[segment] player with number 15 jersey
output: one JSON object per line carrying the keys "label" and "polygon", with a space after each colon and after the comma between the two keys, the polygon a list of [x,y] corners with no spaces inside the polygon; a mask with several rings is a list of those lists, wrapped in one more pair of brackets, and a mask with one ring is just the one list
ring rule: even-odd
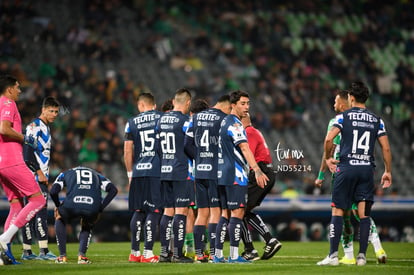
{"label": "player with number 15 jersey", "polygon": [[125,127],[125,138],[134,142],[134,163],[132,173],[132,177],[159,177],[160,169],[160,161],[159,156],[157,153],[155,128],[157,123],[163,113],[156,110],[149,110],[151,111],[141,112],[136,116],[129,119]]}

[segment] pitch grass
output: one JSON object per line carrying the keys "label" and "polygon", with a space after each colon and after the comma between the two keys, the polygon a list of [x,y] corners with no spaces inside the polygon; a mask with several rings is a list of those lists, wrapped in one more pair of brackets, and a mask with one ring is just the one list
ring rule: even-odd
{"label": "pitch grass", "polygon": [[[120,274],[124,275],[131,274],[194,274],[247,274],[251,275],[260,274],[353,274],[414,274],[414,243],[393,243],[387,242],[383,244],[389,258],[386,264],[376,264],[376,259],[372,247],[369,247],[366,266],[317,266],[316,262],[322,259],[327,255],[329,248],[328,242],[284,242],[281,250],[270,260],[260,260],[250,264],[214,264],[210,263],[200,264],[128,263],[130,244],[125,242],[119,243],[91,243],[87,255],[93,263],[89,265],[77,265],[77,258],[78,243],[71,243],[67,245],[68,264],[56,264],[51,261],[23,261],[23,265],[0,266],[0,274],[23,274],[27,275],[46,274],[69,274],[73,275],[84,274],[90,275],[95,274]],[[12,249],[16,258],[20,258],[21,245],[14,245]],[[262,255],[263,243],[258,242],[254,244]],[[58,251],[55,244],[50,244],[50,248],[56,255]],[[225,255],[228,255],[228,241],[225,245]],[[159,243],[155,243],[155,252],[158,253]],[[38,251],[37,246],[33,246],[33,251]],[[358,249],[358,244],[355,244],[355,249]]]}

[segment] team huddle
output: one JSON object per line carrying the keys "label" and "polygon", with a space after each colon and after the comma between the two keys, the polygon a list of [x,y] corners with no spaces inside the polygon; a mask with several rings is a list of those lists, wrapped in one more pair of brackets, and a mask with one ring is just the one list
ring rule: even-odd
{"label": "team huddle", "polygon": [[[259,204],[274,185],[274,174],[271,168],[272,162],[270,153],[261,135],[255,139],[260,146],[253,145],[255,131],[252,135],[252,142],[247,142],[246,128],[251,127],[248,113],[250,101],[247,92],[239,91],[220,97],[212,108],[203,100],[192,100],[192,94],[186,89],[178,89],[174,96],[171,110],[157,111],[154,96],[148,92],[140,95],[137,102],[139,114],[129,119],[125,128],[124,159],[130,183],[129,196],[129,209],[134,212],[130,223],[131,235],[131,250],[129,262],[173,262],[180,263],[205,262],[224,263],[247,263],[260,258],[253,246],[247,224],[252,224],[263,237],[266,243],[262,259],[270,259],[281,247],[281,243],[273,237],[259,216],[250,211]],[[159,256],[153,254],[154,237],[159,224],[161,250]],[[223,247],[227,232],[230,240],[230,256],[226,259],[223,254]],[[239,243],[242,238],[245,244],[245,251],[239,256]],[[140,248],[141,235],[144,235],[144,248],[142,254]],[[192,237],[185,249],[186,236]]]}
{"label": "team huddle", "polygon": [[[149,92],[138,95],[137,104],[139,114],[128,119],[125,127],[124,160],[129,182],[129,210],[133,212],[130,222],[131,250],[128,261],[146,263],[250,263],[258,259],[269,260],[280,250],[282,245],[270,232],[260,216],[253,211],[273,188],[275,180],[271,154],[260,131],[252,126],[249,114],[250,99],[248,93],[238,90],[219,98],[213,107],[201,99],[194,100],[189,90],[183,88],[176,91],[170,105],[161,111],[157,110],[154,96]],[[19,229],[24,227],[22,260],[53,260],[57,263],[67,263],[66,246],[66,224],[74,218],[81,218],[81,230],[79,237],[78,264],[90,264],[90,259],[86,256],[92,229],[102,211],[114,198],[119,190],[108,178],[90,168],[78,166],[63,172],[57,177],[50,190],[50,196],[55,205],[55,226],[59,256],[55,256],[47,247],[47,203],[51,139],[49,125],[57,117],[60,104],[55,98],[47,97],[43,102],[41,115],[27,126],[25,135],[22,134],[21,119],[15,102],[21,92],[17,80],[10,76],[0,76],[0,181],[10,203],[10,211],[0,238],[1,261],[5,264],[19,264],[11,252],[10,243]],[[385,262],[386,256],[375,230],[375,224],[370,216],[374,192],[373,172],[374,166],[374,147],[377,139],[381,145],[385,168],[381,183],[384,189],[391,185],[391,153],[383,121],[364,107],[370,91],[362,82],[354,82],[348,90],[342,91],[335,100],[335,111],[340,112],[330,125],[326,136],[320,172],[315,184],[320,187],[324,179],[324,173],[328,168],[334,176],[332,184],[332,218],[329,226],[330,252],[318,265],[356,264],[365,265],[368,240],[373,244],[379,261]],[[352,208],[360,224],[359,252],[355,260],[352,246],[353,234],[349,220]],[[249,227],[256,230],[265,242],[262,256],[254,247]],[[31,250],[32,231],[36,232],[40,250],[38,256]],[[338,247],[342,236],[345,258],[338,260]],[[154,255],[153,248],[159,230],[160,255]],[[224,255],[224,246],[227,235],[229,240],[229,255]],[[66,188],[66,196],[62,202],[59,198],[59,193]],[[239,251],[240,240],[244,245],[243,253]],[[102,198],[102,190],[107,195]]]}

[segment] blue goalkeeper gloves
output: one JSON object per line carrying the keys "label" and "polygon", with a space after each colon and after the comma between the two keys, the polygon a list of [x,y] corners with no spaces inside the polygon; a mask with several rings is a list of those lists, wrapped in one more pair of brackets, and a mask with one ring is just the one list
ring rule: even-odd
{"label": "blue goalkeeper gloves", "polygon": [[25,144],[35,149],[37,148],[38,144],[37,139],[36,139],[31,135],[25,135],[24,138],[24,144]]}

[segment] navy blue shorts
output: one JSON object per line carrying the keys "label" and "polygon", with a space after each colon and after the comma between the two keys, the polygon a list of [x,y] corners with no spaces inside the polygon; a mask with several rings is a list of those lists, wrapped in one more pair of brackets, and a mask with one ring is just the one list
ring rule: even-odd
{"label": "navy blue shorts", "polygon": [[[157,212],[161,212],[163,205],[161,194],[161,182],[159,177],[137,177],[132,180],[136,179],[133,186],[131,181],[130,192],[130,197],[129,201],[138,204],[131,204],[135,206],[140,208],[130,209],[131,210],[141,210],[147,213]],[[133,189],[133,196],[131,199],[131,189]]]}
{"label": "navy blue shorts", "polygon": [[205,208],[220,207],[220,204],[218,190],[218,180],[206,179],[197,179],[195,180],[196,184],[196,204],[198,208]]}
{"label": "navy blue shorts", "polygon": [[142,178],[133,177],[130,184],[129,191],[128,201],[129,209],[130,211],[143,210],[144,200],[145,195],[145,190]]}
{"label": "navy blue shorts", "polygon": [[361,201],[369,201],[373,202],[374,198],[374,180],[373,182],[374,174],[374,169],[370,166],[360,166],[356,167],[346,166],[338,166],[335,174],[335,178],[333,186],[332,197],[332,206],[337,208],[344,209],[351,209],[353,203],[357,203]]}
{"label": "navy blue shorts", "polygon": [[226,185],[225,187],[226,199],[227,197],[226,205],[227,205],[226,209],[232,210],[240,208],[245,208],[247,204],[247,196],[248,186],[232,185]]}
{"label": "navy blue shorts", "polygon": [[96,223],[98,219],[99,211],[93,211],[85,209],[71,208],[65,207],[65,204],[62,205],[58,207],[58,211],[63,221],[67,224],[72,220],[76,218],[81,218],[83,223],[87,224],[91,227]]}
{"label": "navy blue shorts", "polygon": [[226,186],[224,185],[218,185],[219,201],[221,209],[227,209],[227,201]]}
{"label": "navy blue shorts", "polygon": [[162,197],[164,200],[164,208],[189,207],[191,204],[191,192],[195,193],[194,192],[194,186],[191,181],[184,180],[184,181],[161,181],[162,189]]}
{"label": "navy blue shorts", "polygon": [[196,208],[196,202],[195,185],[194,180],[191,180],[187,179],[188,184],[192,186],[191,188],[190,186],[191,189],[189,193],[190,201],[190,206],[194,208],[195,206]]}

